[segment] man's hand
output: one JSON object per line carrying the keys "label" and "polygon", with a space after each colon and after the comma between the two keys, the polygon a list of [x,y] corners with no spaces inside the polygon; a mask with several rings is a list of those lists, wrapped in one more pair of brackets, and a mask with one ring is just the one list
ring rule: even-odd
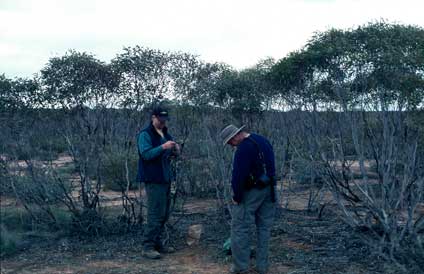
{"label": "man's hand", "polygon": [[173,151],[176,156],[180,155],[181,151],[181,145],[177,143],[175,143],[174,151]]}
{"label": "man's hand", "polygon": [[166,143],[162,144],[162,148],[165,150],[169,149],[173,149],[176,145],[176,142],[172,141],[167,141]]}
{"label": "man's hand", "polygon": [[235,205],[239,205],[238,201],[237,203],[234,199],[232,199],[232,203]]}

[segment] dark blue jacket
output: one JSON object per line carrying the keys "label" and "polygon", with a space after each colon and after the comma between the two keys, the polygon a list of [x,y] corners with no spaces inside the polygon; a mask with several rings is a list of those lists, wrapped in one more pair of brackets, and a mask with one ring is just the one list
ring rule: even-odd
{"label": "dark blue jacket", "polygon": [[275,160],[272,146],[266,138],[257,134],[251,134],[238,145],[234,158],[232,176],[232,181],[231,183],[234,195],[233,197],[234,201],[240,203],[243,197],[243,193],[245,189],[245,185],[251,174],[257,179],[263,172],[262,162],[259,157],[258,146],[250,139],[254,139],[264,154],[264,159],[266,167],[266,174],[271,178],[275,177]]}
{"label": "dark blue jacket", "polygon": [[138,150],[139,158],[138,167],[137,182],[154,183],[170,183],[172,179],[170,164],[170,150],[164,150],[161,145],[167,141],[172,140],[172,136],[167,133],[167,128],[163,128],[164,138],[161,137],[154,128],[154,127],[150,122],[150,125],[141,131],[138,136]]}

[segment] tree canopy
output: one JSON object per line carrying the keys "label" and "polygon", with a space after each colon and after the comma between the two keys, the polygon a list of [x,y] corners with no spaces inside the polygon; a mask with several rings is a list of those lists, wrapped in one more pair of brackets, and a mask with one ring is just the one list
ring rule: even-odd
{"label": "tree canopy", "polygon": [[300,50],[292,53],[287,57],[282,59],[271,69],[270,78],[282,96],[303,100],[307,102],[341,102],[343,108],[352,108],[362,104],[377,103],[379,108],[414,109],[422,104],[424,97],[424,29],[416,26],[408,26],[378,22],[348,30],[331,29],[325,32],[318,33]]}

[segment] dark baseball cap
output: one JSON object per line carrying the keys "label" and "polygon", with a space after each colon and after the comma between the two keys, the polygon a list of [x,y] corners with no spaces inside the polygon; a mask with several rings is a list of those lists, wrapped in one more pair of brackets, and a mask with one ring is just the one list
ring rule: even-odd
{"label": "dark baseball cap", "polygon": [[152,111],[152,115],[154,115],[160,119],[167,120],[169,120],[169,115],[168,110],[162,107],[154,107]]}

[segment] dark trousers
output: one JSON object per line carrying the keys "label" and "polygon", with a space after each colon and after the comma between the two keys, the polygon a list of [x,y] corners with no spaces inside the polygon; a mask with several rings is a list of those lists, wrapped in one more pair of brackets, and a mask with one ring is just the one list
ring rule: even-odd
{"label": "dark trousers", "polygon": [[146,183],[145,188],[147,196],[147,224],[145,225],[144,232],[143,248],[146,250],[153,249],[157,249],[163,246],[161,237],[166,223],[169,217],[170,199],[170,184]]}

